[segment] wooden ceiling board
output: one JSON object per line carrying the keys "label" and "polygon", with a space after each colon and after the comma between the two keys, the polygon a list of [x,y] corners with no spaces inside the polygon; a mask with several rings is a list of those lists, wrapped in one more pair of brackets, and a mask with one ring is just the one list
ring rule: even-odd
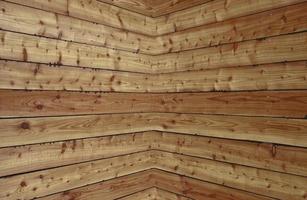
{"label": "wooden ceiling board", "polygon": [[102,2],[111,4],[119,7],[151,17],[157,17],[171,13],[189,8],[195,6],[209,2],[210,0],[98,0]]}

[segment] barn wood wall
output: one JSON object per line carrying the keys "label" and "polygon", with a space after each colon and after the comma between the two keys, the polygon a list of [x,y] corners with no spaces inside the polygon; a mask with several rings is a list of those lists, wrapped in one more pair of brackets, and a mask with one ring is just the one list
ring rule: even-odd
{"label": "barn wood wall", "polygon": [[[108,199],[221,199],[252,200],[267,199],[303,200],[307,198],[307,15],[307,2],[300,0],[280,0],[256,1],[240,0],[228,1],[224,0],[204,1],[200,5],[182,10],[175,8],[152,19],[151,13],[133,13],[130,8],[111,5],[109,1],[83,0],[68,1],[60,0],[6,0],[0,2],[0,137],[0,199],[101,199],[101,195]],[[194,1],[195,5],[202,1]]]}

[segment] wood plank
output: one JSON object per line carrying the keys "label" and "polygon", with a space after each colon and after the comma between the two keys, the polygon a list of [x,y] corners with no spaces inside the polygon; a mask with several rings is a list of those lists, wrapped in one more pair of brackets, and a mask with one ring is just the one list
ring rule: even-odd
{"label": "wood plank", "polygon": [[185,135],[167,132],[157,132],[154,136],[151,146],[153,149],[171,152],[193,156],[225,162],[265,169],[307,177],[307,148],[302,148],[294,147],[275,144],[243,141],[224,139],[201,136]]}
{"label": "wood plank", "polygon": [[236,42],[285,34],[304,31],[307,29],[307,15],[305,11],[307,8],[307,3],[303,3],[244,17],[238,18],[220,23],[216,23],[206,26],[199,27],[163,36],[151,37],[122,30],[74,18],[43,11],[2,1],[0,4],[0,8],[6,11],[0,13],[1,29],[17,32],[49,37],[57,39],[65,40],[118,49],[155,55],[165,53],[206,47],[214,45]]}
{"label": "wood plank", "polygon": [[125,92],[132,91],[146,91],[148,86],[146,84],[146,76],[143,74],[106,71],[100,71],[88,68],[80,68],[65,66],[54,67],[49,65],[20,62],[5,61],[1,60],[0,62],[1,72],[0,87],[3,89],[9,88],[31,90],[35,89],[42,90],[59,90],[82,91],[127,91]]}
{"label": "wood plank", "polygon": [[[305,104],[305,91],[291,91],[269,92],[265,91],[255,92],[221,93],[193,93],[171,94],[136,94],[106,93],[100,94],[65,92],[31,91],[33,92],[15,91],[0,90],[1,102],[0,108],[2,116],[26,116],[49,115],[77,114],[96,113],[109,113],[138,112],[144,111],[145,112],[175,112],[192,113],[235,114],[236,112],[249,113],[245,115],[267,115],[271,116],[274,114],[266,114],[274,112],[285,112],[286,114],[277,116],[292,117],[297,117],[304,118],[306,113]],[[83,105],[86,101],[85,105],[76,107],[71,104]],[[200,104],[191,104],[191,102],[199,102]],[[12,112],[13,108],[19,111]],[[210,103],[210,107],[204,106]],[[136,107],[137,104],[143,107]],[[93,102],[93,104],[88,104],[88,102]],[[24,98],[15,98],[21,96]],[[109,106],[110,100],[112,102]]]}
{"label": "wood plank", "polygon": [[130,10],[130,11],[138,13],[151,17],[153,11],[153,7],[149,4],[152,3],[147,0],[134,0],[130,1],[116,0],[115,1],[109,0],[98,0],[98,1],[106,3],[117,6],[124,9]]}
{"label": "wood plank", "polygon": [[[248,40],[265,38],[268,37],[281,35],[298,32],[305,31],[307,30],[307,15],[305,11],[307,10],[307,3],[305,2],[294,5],[255,14],[220,22],[189,29],[185,31],[180,31],[170,34],[157,37],[157,39],[161,41],[162,48],[159,53],[173,52],[218,45],[229,43],[239,42]],[[209,3],[216,2],[213,1]]]}
{"label": "wood plank", "polygon": [[153,187],[153,184],[151,180],[151,170],[145,170],[147,171],[140,172],[133,174],[125,176],[120,177],[91,185],[63,192],[52,195],[46,197],[38,198],[40,200],[71,200],[72,197],[76,200],[88,200],[89,198],[92,200],[101,200],[101,197],[106,200],[113,200],[120,197],[125,196],[138,191]]}
{"label": "wood plank", "polygon": [[122,156],[89,162],[68,166],[46,170],[2,178],[0,180],[0,199],[30,199],[44,196],[56,193],[91,184],[134,173],[149,169],[152,165],[150,160],[151,154],[150,152],[144,152],[142,153],[133,154]]}
{"label": "wood plank", "polygon": [[[73,197],[77,200],[84,200],[90,197],[94,200],[99,199],[103,196],[106,200],[110,199],[118,193],[118,196],[123,196],[127,190],[132,191],[130,188],[136,188],[140,189],[150,185],[157,187],[158,196],[164,188],[180,195],[187,195],[189,198],[200,199],[204,197],[209,200],[230,200],[234,199],[239,200],[271,200],[271,198],[266,198],[246,192],[229,188],[223,186],[201,181],[155,169],[143,171],[124,177],[120,177],[115,179],[85,187],[83,187],[65,192],[60,193],[43,198],[38,198],[41,200],[68,200]],[[121,184],[125,185],[124,187],[120,186]],[[111,190],[111,192],[107,191]]]}
{"label": "wood plank", "polygon": [[245,199],[252,200],[274,200],[271,198],[261,196],[251,193],[240,190],[238,190],[228,187],[198,180],[189,177],[154,169],[151,176],[153,180],[155,180],[156,187],[160,188],[165,189],[172,192],[184,195],[190,198],[197,199],[201,199],[206,198],[206,200],[247,200]]}
{"label": "wood plank", "polygon": [[244,92],[229,92],[183,93],[145,93],[101,93],[97,94],[93,93],[88,93],[49,91],[31,91],[9,90],[0,90],[0,117],[19,117],[42,116],[76,115],[87,114],[101,114],[122,113],[145,112],[165,112],[188,113],[211,114],[224,114],[233,115],[256,116],[286,117],[295,118],[305,118],[307,114],[307,91],[266,91]]}
{"label": "wood plank", "polygon": [[0,176],[5,176],[50,168],[51,168],[88,161],[113,157],[133,153],[149,150],[151,147],[155,134],[150,132],[146,133],[141,133],[125,135],[111,136],[78,140],[72,140],[60,142],[48,143],[43,143],[32,145],[4,148],[0,148]]}
{"label": "wood plank", "polygon": [[36,8],[53,12],[63,14],[68,14],[67,6],[67,0],[51,0],[53,1],[47,0],[29,0],[25,1],[21,0],[5,0],[7,1],[16,3]]}
{"label": "wood plank", "polygon": [[0,10],[1,8],[0,17],[1,29],[28,34],[48,37],[62,40],[71,41],[93,45],[119,49],[135,52],[149,53],[158,46],[155,38],[146,36],[107,26],[63,15],[59,15],[55,13],[31,8],[3,1],[0,1]]}
{"label": "wood plank", "polygon": [[141,191],[137,192],[133,194],[128,195],[124,197],[118,198],[118,200],[141,200],[139,199],[144,200],[160,200],[156,197],[156,193],[157,193],[155,188],[151,188]]}
{"label": "wood plank", "polygon": [[[60,15],[59,15],[4,2],[1,2],[0,6],[6,10],[2,15],[2,29],[46,36],[56,38],[61,38],[67,40],[71,40],[91,44],[100,45],[134,51],[138,51],[151,54],[165,53],[170,51],[173,52],[195,48],[205,47],[213,45],[252,39],[294,32],[302,31],[306,29],[306,24],[302,23],[306,17],[304,10],[306,9],[306,3],[296,5],[250,16],[208,26],[194,29],[185,32],[181,32],[157,38],[158,42],[154,38],[132,33],[128,34],[124,31]],[[255,26],[251,27],[247,24],[256,24],[261,22],[261,26]],[[226,33],[232,39],[226,38],[222,38]],[[270,32],[264,31],[269,27],[273,27]],[[260,20],[263,18],[267,19],[268,14],[271,20]],[[279,20],[275,19],[287,19],[287,21]],[[66,26],[70,23],[70,27]],[[264,26],[263,22],[267,23]]]}
{"label": "wood plank", "polygon": [[225,0],[216,0],[194,7],[170,14],[169,15],[156,18],[157,30],[157,34],[164,34],[183,30],[194,27],[212,23],[219,22],[240,17],[254,14],[287,6],[299,3],[304,2],[304,0],[272,0],[260,1],[238,0],[229,1]]}
{"label": "wood plank", "polygon": [[127,1],[119,0],[99,0],[99,1],[111,4],[135,12],[152,17],[156,17],[174,12],[185,9],[205,3],[209,1],[211,0],[181,0],[177,1],[167,0],[154,0],[156,1],[140,0]]}
{"label": "wood plank", "polygon": [[75,1],[59,0],[49,2],[49,0],[33,0],[29,1],[15,0],[8,0],[8,1],[17,3],[19,4],[41,9],[47,11],[63,14],[82,19],[89,21],[127,30],[141,33],[150,35],[154,35],[156,28],[155,22],[152,18],[120,8],[115,6],[103,3],[96,0],[79,0]]}
{"label": "wood plank", "polygon": [[258,194],[280,199],[292,199],[294,200],[305,199],[305,195],[307,190],[307,178],[304,177],[286,174],[248,167],[232,164],[225,163],[193,157],[163,152],[156,152],[155,158],[157,163],[156,165],[158,169],[160,169],[200,179],[206,181],[231,187],[247,191]]}
{"label": "wood plank", "polygon": [[107,4],[101,2],[89,0],[84,1],[80,0],[76,1],[69,1],[68,6],[66,1],[61,1],[59,0],[50,2],[46,0],[33,0],[29,1],[13,0],[7,0],[9,1],[18,3],[24,5],[49,11],[65,14],[67,11],[67,6],[71,16],[106,25],[118,28],[126,29],[132,31],[139,32],[149,35],[159,35],[169,33],[207,24],[226,20],[249,15],[265,11],[292,5],[297,3],[304,2],[304,0],[281,0],[259,1],[251,2],[247,0],[238,0],[229,2],[225,0],[214,1],[177,12],[157,18],[148,17]]}
{"label": "wood plank", "polygon": [[[139,114],[119,114],[117,115],[104,115],[84,116],[62,117],[31,118],[17,119],[4,119],[0,120],[0,134],[4,142],[1,143],[1,147],[14,145],[27,144],[31,144],[54,141],[75,139],[80,138],[122,134],[127,133],[140,132],[150,130],[151,126],[145,124],[148,124],[148,119]],[[5,125],[1,123],[6,123]]]}
{"label": "wood plank", "polygon": [[156,188],[156,198],[159,200],[192,200],[194,199],[190,198],[174,193],[164,190]]}
{"label": "wood plank", "polygon": [[79,68],[64,66],[54,67],[43,64],[38,64],[19,62],[6,62],[2,60],[0,63],[2,73],[0,74],[1,78],[1,88],[8,88],[8,83],[12,89],[23,89],[30,90],[35,89],[44,90],[60,90],[83,91],[120,91],[122,87],[122,91],[144,91],[148,88],[144,80],[144,76],[143,74],[106,71],[97,71],[93,69],[85,68]]}
{"label": "wood plank", "polygon": [[91,91],[99,92],[103,91],[130,92],[194,92],[217,91],[233,91],[256,90],[278,90],[307,89],[307,61],[270,64],[255,66],[249,66],[224,68],[200,71],[182,72],[168,74],[152,75],[147,75],[135,73],[108,71],[103,71],[86,68],[79,68],[64,66],[54,67],[43,64],[38,64],[8,61],[0,60],[0,89],[47,90]]}
{"label": "wood plank", "polygon": [[307,176],[307,150],[303,148],[291,147],[281,145],[251,142],[222,139],[179,134],[175,133],[148,131],[149,132],[135,133],[124,135],[100,137],[91,139],[73,140],[63,142],[45,143],[14,147],[0,148],[0,176],[4,176],[55,167],[87,161],[91,160],[104,158],[153,149],[160,150],[194,156],[226,162],[287,173],[304,176]]}
{"label": "wood plank", "polygon": [[197,135],[233,139],[253,141],[274,143],[306,147],[306,143],[300,140],[305,140],[307,126],[307,121],[303,119],[284,119],[280,118],[258,117],[226,116],[228,115],[210,115],[188,114],[164,114],[151,114],[151,122],[157,121],[156,128],[151,130],[165,131]]}
{"label": "wood plank", "polygon": [[4,31],[0,31],[1,44],[0,54],[0,58],[4,59],[33,62],[57,65],[69,65],[83,67],[99,68],[117,70],[141,72],[151,72],[149,58],[149,56],[139,54],[137,57],[135,53],[120,51],[107,48],[58,40],[54,39],[38,37],[22,34]]}
{"label": "wood plank", "polygon": [[86,20],[110,26],[144,34],[149,35],[154,35],[156,31],[156,27],[155,20],[149,17],[133,12],[108,4],[94,0],[75,0],[73,1],[69,1],[68,4],[69,15],[75,17]]}
{"label": "wood plank", "polygon": [[151,61],[153,69],[156,73],[162,73],[178,71],[196,70],[217,68],[239,66],[263,64],[280,62],[304,60],[307,58],[307,45],[305,45],[307,40],[307,33],[305,32],[293,34],[278,36],[264,39],[254,40],[237,43],[220,45],[215,47],[211,47],[205,48],[166,54],[156,56],[156,59]]}
{"label": "wood plank", "polygon": [[2,147],[65,140],[120,134],[155,130],[160,131],[174,132],[195,135],[215,137],[233,139],[274,143],[305,147],[307,147],[306,138],[307,121],[303,119],[290,119],[263,117],[253,117],[213,115],[189,114],[157,113],[145,113],[141,114],[114,114],[64,117],[23,118],[17,119],[0,119],[0,135],[2,139],[0,146]]}
{"label": "wood plank", "polygon": [[0,31],[0,36],[2,39],[2,47],[0,50],[0,58],[13,60],[35,62],[49,64],[60,64],[76,66],[97,68],[126,71],[134,72],[153,73],[162,73],[182,71],[210,69],[216,68],[263,64],[279,62],[307,60],[307,47],[305,43],[307,39],[307,32],[280,36],[259,40],[254,40],[238,43],[221,45],[217,47],[212,47],[174,53],[165,54],[157,56],[152,56],[140,54],[136,54],[129,52],[108,49],[104,47],[99,47],[45,38],[41,38],[12,32]]}
{"label": "wood plank", "polygon": [[126,196],[118,199],[121,200],[161,200],[193,200],[190,198],[188,198],[181,195],[166,191],[161,189],[154,188],[150,188],[145,190]]}

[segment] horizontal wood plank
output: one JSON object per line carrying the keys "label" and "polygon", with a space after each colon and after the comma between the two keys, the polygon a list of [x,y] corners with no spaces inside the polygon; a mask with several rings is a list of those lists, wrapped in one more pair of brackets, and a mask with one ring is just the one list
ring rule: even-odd
{"label": "horizontal wood plank", "polygon": [[[217,198],[221,200],[229,200],[234,198],[237,200],[271,200],[271,199],[246,192],[202,181],[155,169],[151,169],[123,177],[118,178],[104,182],[64,192],[49,196],[50,197],[38,198],[41,200],[68,200],[74,197],[80,200],[85,200],[87,196],[89,196],[94,199],[101,199],[101,196],[108,200],[114,197],[122,196],[129,191],[136,191],[136,189],[141,189],[145,186],[153,186],[157,187],[157,192],[159,196],[162,192],[165,198],[165,190],[161,190],[160,188],[165,189],[177,194],[187,196],[193,199],[199,199],[204,197],[208,197],[208,199]],[[126,185],[124,187],[118,186],[122,184]],[[113,192],[107,192],[109,191],[115,191]]]}
{"label": "horizontal wood plank", "polygon": [[248,167],[231,164],[223,163],[215,161],[175,154],[162,152],[156,152],[155,158],[157,163],[157,168],[168,171],[200,179],[206,181],[227,186],[234,188],[243,190],[258,194],[259,195],[263,195],[274,198],[283,199],[304,200],[307,189],[307,178],[303,177],[286,174]]}
{"label": "horizontal wood plank", "polygon": [[12,60],[33,62],[60,65],[58,64],[86,67],[146,73],[162,73],[195,70],[211,69],[216,68],[264,64],[281,62],[306,60],[307,56],[307,48],[305,44],[307,37],[307,32],[299,33],[274,37],[266,39],[246,41],[245,42],[221,45],[217,47],[212,47],[174,53],[152,56],[110,49],[103,47],[92,46],[88,45],[51,39],[4,31],[0,31],[1,42],[2,46],[0,50],[0,58]]}
{"label": "horizontal wood plank", "polygon": [[115,6],[94,0],[85,0],[87,1],[80,0],[68,1],[68,7],[69,15],[75,17],[97,23],[108,25],[110,26],[127,30],[134,32],[137,32],[149,35],[154,35],[156,31],[156,25],[155,20],[150,17],[145,16],[137,13],[126,10]]}
{"label": "horizontal wood plank", "polygon": [[0,53],[0,58],[4,59],[42,63],[54,65],[69,65],[83,67],[97,68],[117,70],[149,73],[151,72],[150,65],[150,57],[145,55],[136,55],[135,53],[110,49],[105,47],[101,47],[65,41],[47,38],[37,37],[29,35],[4,31],[0,31],[0,36],[1,40],[0,45],[1,46]]}
{"label": "horizontal wood plank", "polygon": [[129,1],[115,0],[97,0],[99,1],[111,4],[135,12],[143,14],[148,16],[155,17],[172,13],[177,11],[182,10],[208,2],[209,0],[185,0],[175,1],[175,2],[171,0],[158,0],[154,1],[138,0]]}
{"label": "horizontal wood plank", "polygon": [[156,134],[149,132],[147,133],[135,133],[127,135],[109,136],[96,138],[77,140],[72,140],[60,142],[35,144],[36,145],[29,145],[7,148],[0,148],[0,176],[6,176],[21,173],[29,172],[71,164],[74,164],[92,160],[101,159],[144,151],[150,150],[154,138]]}
{"label": "horizontal wood plank", "polygon": [[307,33],[305,32],[299,33],[279,36],[230,44],[226,44],[217,46],[174,53],[165,54],[155,57],[156,59],[151,61],[154,71],[157,73],[162,73],[178,71],[196,70],[238,66],[265,64],[281,62],[305,60],[307,57],[307,45],[305,45],[307,40]]}
{"label": "horizontal wood plank", "polygon": [[67,8],[68,4],[67,5],[68,0],[51,0],[53,1],[47,0],[29,0],[25,1],[21,0],[5,0],[7,1],[32,7],[40,9],[54,12],[62,14],[68,14],[68,12]]}
{"label": "horizontal wood plank", "polygon": [[191,200],[193,199],[189,198],[174,193],[159,189],[155,188],[151,188],[126,196],[118,199],[121,200],[143,200]]}
{"label": "horizontal wood plank", "polygon": [[297,3],[304,2],[304,0],[274,0],[260,1],[238,0],[231,1],[223,0],[216,0],[194,7],[177,12],[155,19],[158,26],[157,33],[162,34],[184,30],[193,27],[224,21],[226,20],[240,17],[254,14],[295,4]]}
{"label": "horizontal wood plank", "polygon": [[194,199],[190,198],[174,193],[164,190],[156,188],[156,190],[155,197],[159,200],[166,200],[164,199],[169,200],[192,200]]}
{"label": "horizontal wood plank", "polygon": [[0,61],[0,89],[47,90],[91,91],[100,92],[107,92],[111,91],[122,92],[194,92],[217,91],[233,91],[256,90],[278,90],[307,89],[307,61],[259,65],[260,66],[249,66],[225,68],[200,71],[182,72],[166,74],[152,75],[147,75],[135,73],[109,71],[70,67],[66,66],[54,67],[42,64],[38,64],[8,61]]}
{"label": "horizontal wood plank", "polygon": [[151,154],[150,152],[144,152],[142,153],[132,154],[123,156],[100,160],[62,167],[24,174],[2,178],[0,180],[0,199],[5,199],[9,200],[14,199],[32,199],[37,197],[41,197],[52,194],[95,183],[138,172],[151,168],[152,165],[150,160]]}
{"label": "horizontal wood plank", "polygon": [[262,117],[253,117],[213,115],[189,114],[155,113],[146,113],[142,114],[114,114],[81,116],[59,117],[28,118],[14,119],[4,119],[0,120],[0,135],[2,139],[1,147],[65,140],[120,134],[155,130],[205,136],[233,139],[274,143],[305,147],[307,147],[306,138],[307,121],[303,119],[289,119]]}
{"label": "horizontal wood plank", "polygon": [[91,185],[63,192],[51,195],[46,197],[38,198],[40,200],[70,200],[73,198],[80,200],[86,200],[90,197],[93,200],[101,200],[101,196],[106,200],[112,200],[146,189],[154,186],[151,180],[151,170],[145,170],[147,171],[140,172],[133,174],[125,176],[120,177]]}
{"label": "horizontal wood plank", "polygon": [[249,116],[265,116],[280,117],[305,118],[307,114],[307,91],[273,91],[241,92],[229,93],[224,92],[188,93],[161,93],[156,94],[148,93],[128,93],[89,93],[50,91],[30,91],[8,90],[0,90],[0,117],[19,117],[42,116],[76,115],[85,114],[100,114],[121,113],[144,112],[165,112],[188,113],[217,114],[242,115]]}
{"label": "horizontal wood plank", "polygon": [[8,0],[8,1],[32,7],[63,14],[69,13],[69,15],[78,18],[93,22],[140,33],[154,36],[169,33],[207,24],[218,22],[262,12],[304,2],[304,0],[284,0],[280,1],[274,0],[257,2],[259,1],[251,2],[247,0],[241,1],[237,0],[229,3],[224,0],[213,1],[164,16],[156,18],[147,17],[118,7],[95,0],[88,1],[77,0],[79,1],[66,1],[59,1],[59,0],[50,2],[46,0],[33,0],[24,2],[20,0]]}
{"label": "horizontal wood plank", "polygon": [[[277,9],[246,16],[225,21],[191,28],[185,31],[180,31],[158,37],[156,39],[161,41],[162,45],[155,48],[157,50],[160,46],[161,51],[156,53],[176,52],[186,50],[211,46],[217,46],[222,44],[239,42],[248,40],[265,38],[275,36],[298,32],[305,31],[307,30],[307,16],[306,12],[307,6],[307,2],[296,4],[296,5],[284,7]],[[250,4],[257,3],[253,1]],[[209,2],[214,4],[215,1]],[[235,3],[239,1],[231,1]],[[211,13],[211,10],[207,11]]]}
{"label": "horizontal wood plank", "polygon": [[240,190],[238,190],[228,187],[207,182],[202,181],[198,179],[194,179],[189,177],[155,169],[154,169],[151,176],[155,183],[158,188],[161,188],[175,193],[182,194],[190,198],[196,199],[200,199],[205,198],[209,200],[217,200],[215,199],[224,200],[229,200],[233,199],[240,200],[247,200],[245,199],[254,200],[273,200],[272,198],[260,196],[255,194]]}
{"label": "horizontal wood plank", "polygon": [[204,137],[165,132],[158,132],[151,138],[154,140],[151,146],[153,149],[160,150],[193,156],[225,162],[265,169],[307,177],[307,150],[304,148],[293,147],[276,144],[241,141],[208,137]]}
{"label": "horizontal wood plank", "polygon": [[155,188],[150,188],[148,189],[131,194],[124,197],[118,198],[118,200],[135,200],[139,199],[144,200],[158,200],[160,199],[156,197],[156,193],[157,193]]}
{"label": "horizontal wood plank", "polygon": [[1,30],[6,30],[23,33],[53,38],[61,40],[72,41],[92,45],[125,50],[135,52],[151,53],[152,50],[157,48],[158,44],[155,38],[126,31],[126,30],[119,29],[71,17],[54,13],[27,7],[3,1],[1,1],[0,6],[1,10],[0,15]]}
{"label": "horizontal wood plank", "polygon": [[92,160],[105,158],[154,149],[177,153],[225,162],[265,169],[303,176],[307,176],[307,150],[303,148],[291,147],[281,145],[241,141],[179,134],[175,133],[148,131],[150,132],[135,133],[124,135],[102,137],[90,139],[73,140],[61,142],[47,143],[14,147],[0,148],[0,176],[4,176],[56,167],[88,161]]}
{"label": "horizontal wood plank", "polygon": [[176,52],[196,48],[200,48],[228,43],[239,42],[247,40],[256,39],[307,30],[307,15],[305,11],[307,8],[307,3],[303,3],[244,17],[239,18],[223,22],[195,28],[163,36],[151,37],[126,31],[95,23],[66,16],[31,8],[2,1],[0,7],[4,11],[0,13],[1,17],[0,21],[2,29],[16,32],[49,37],[57,39],[65,40],[118,49],[149,54],[154,55],[171,52]]}

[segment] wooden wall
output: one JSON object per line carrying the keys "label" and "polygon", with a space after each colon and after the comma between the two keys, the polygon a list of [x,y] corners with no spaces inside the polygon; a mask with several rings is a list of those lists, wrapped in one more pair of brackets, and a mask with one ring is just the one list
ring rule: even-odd
{"label": "wooden wall", "polygon": [[0,7],[0,199],[80,200],[91,199],[160,199],[277,200],[307,200],[307,2],[303,0],[269,0],[261,1],[239,0],[219,0],[209,1],[197,6],[153,18],[100,1],[92,0],[2,0]]}

